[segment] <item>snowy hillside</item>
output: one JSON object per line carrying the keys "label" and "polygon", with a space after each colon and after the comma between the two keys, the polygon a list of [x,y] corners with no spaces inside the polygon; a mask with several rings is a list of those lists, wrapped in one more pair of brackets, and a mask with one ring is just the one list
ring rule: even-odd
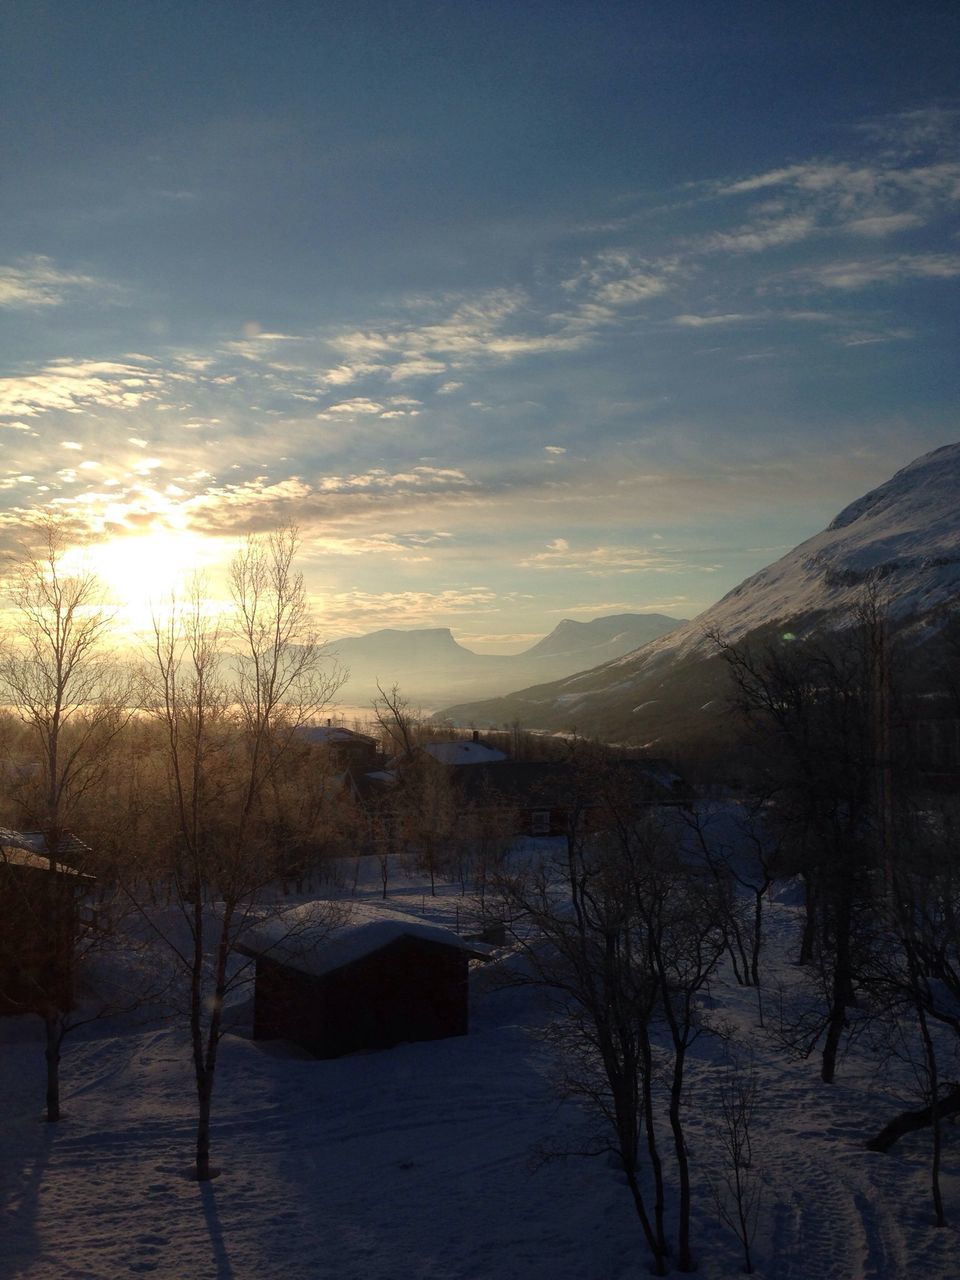
{"label": "snowy hillside", "polygon": [[[937,621],[947,607],[960,599],[960,447],[959,443],[940,448],[912,462],[881,486],[848,505],[827,528],[749,578],[692,621],[633,652],[597,668],[552,684],[534,687],[496,702],[451,708],[447,713],[460,720],[501,723],[519,718],[526,726],[608,733],[639,740],[667,729],[672,714],[688,723],[695,703],[698,708],[723,696],[723,682],[715,669],[713,633],[735,642],[779,622],[794,632],[845,625],[869,581],[877,584],[892,622],[903,627]],[[645,714],[656,722],[648,729],[636,718]],[[695,676],[694,664],[704,668]]]}
{"label": "snowy hillside", "polygon": [[[876,582],[894,620],[925,616],[956,599],[960,593],[960,446],[958,442],[922,456],[894,475],[889,481],[850,504],[823,530],[774,563],[749,578],[704,613],[663,642],[647,646],[645,653],[668,651],[684,656],[704,646],[703,633],[716,629],[734,641],[777,620],[797,621],[827,614],[838,620],[854,607],[868,581]],[[629,655],[611,665],[628,664],[636,655]]]}

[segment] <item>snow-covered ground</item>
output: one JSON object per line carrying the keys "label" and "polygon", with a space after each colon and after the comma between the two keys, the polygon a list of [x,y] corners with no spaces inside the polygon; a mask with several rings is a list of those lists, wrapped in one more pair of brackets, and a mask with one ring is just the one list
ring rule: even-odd
{"label": "snow-covered ground", "polygon": [[[203,1186],[190,1179],[195,1103],[185,1030],[171,1023],[139,1028],[101,1022],[67,1042],[63,1064],[64,1119],[56,1126],[42,1122],[43,1072],[41,1030],[28,1018],[0,1022],[0,1200],[0,1276],[47,1280],[110,1280],[142,1273],[188,1279],[393,1280],[400,1276],[433,1280],[612,1280],[646,1274],[648,1257],[622,1176],[608,1160],[577,1157],[536,1167],[535,1152],[542,1143],[575,1147],[584,1140],[584,1117],[573,1103],[558,1104],[550,1082],[550,1056],[535,1034],[543,1015],[531,990],[498,986],[495,963],[474,972],[469,1036],[319,1062],[280,1042],[256,1043],[243,1033],[224,1038],[214,1101],[213,1159],[223,1175]],[[929,1134],[902,1140],[888,1156],[868,1153],[862,1141],[900,1107],[867,1057],[849,1056],[834,1087],[820,1085],[816,1061],[790,1059],[759,1026],[755,993],[737,987],[727,973],[712,989],[710,1014],[752,1051],[763,1085],[755,1137],[766,1190],[754,1252],[759,1275],[767,1280],[807,1280],[911,1277],[952,1280],[960,1273],[960,1132],[948,1126],[945,1155],[946,1229],[933,1227],[928,1188]],[[693,1235],[701,1276],[709,1280],[740,1271],[738,1244],[719,1222],[703,1169],[715,1166],[716,1087],[728,1043],[706,1036],[693,1049],[687,1117],[697,1187]],[[770,939],[765,976],[768,1026],[774,1016],[776,983],[795,979],[789,959],[795,908],[786,892],[769,906]],[[455,924],[459,901],[452,887],[434,901],[419,883],[397,877],[390,899],[436,923]],[[363,866],[357,895],[373,900],[379,887],[376,865]]]}

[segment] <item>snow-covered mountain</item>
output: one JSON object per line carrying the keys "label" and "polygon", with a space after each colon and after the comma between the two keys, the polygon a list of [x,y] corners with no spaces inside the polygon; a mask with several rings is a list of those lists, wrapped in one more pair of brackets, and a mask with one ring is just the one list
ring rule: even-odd
{"label": "snow-covered mountain", "polygon": [[563,619],[552,632],[521,653],[509,655],[478,654],[459,644],[447,627],[409,630],[386,629],[333,642],[329,648],[351,675],[339,697],[356,705],[368,703],[376,693],[377,680],[386,689],[396,683],[412,702],[433,705],[454,699],[489,697],[534,681],[555,680],[621,656],[680,625],[677,619],[656,613],[611,615],[585,622]]}
{"label": "snow-covered mountain", "polygon": [[798,636],[847,624],[868,583],[876,583],[893,627],[922,636],[960,600],[960,442],[921,456],[873,491],[851,503],[821,532],[746,580],[694,620],[627,655],[561,681],[530,688],[498,701],[451,708],[445,713],[463,721],[498,724],[518,719],[528,727],[576,731],[643,743],[670,733],[679,737],[706,725],[725,703],[729,692],[727,672],[716,653],[715,634],[738,644],[776,625]]}

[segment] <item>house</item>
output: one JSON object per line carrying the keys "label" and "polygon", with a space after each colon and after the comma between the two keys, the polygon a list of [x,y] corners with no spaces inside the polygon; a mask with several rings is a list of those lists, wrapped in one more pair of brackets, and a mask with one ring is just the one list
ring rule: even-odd
{"label": "house", "polygon": [[376,769],[382,764],[378,743],[375,738],[343,727],[334,725],[328,720],[327,725],[303,725],[298,732],[303,741],[326,748],[329,752],[334,763],[339,769],[351,769],[358,772]]}
{"label": "house", "polygon": [[488,954],[449,930],[385,908],[354,907],[348,922],[331,928],[329,922],[310,922],[316,903],[289,912],[252,934],[240,949],[255,959],[254,1032],[255,1039],[286,1038],[325,1060],[360,1051],[383,1050],[404,1042],[439,1039],[468,1033],[468,965],[470,958]]}
{"label": "house", "polygon": [[419,749],[429,758],[440,765],[461,767],[504,762],[508,758],[504,752],[480,742],[478,732],[474,731],[471,739],[427,743]]}
{"label": "house", "polygon": [[553,836],[565,834],[574,808],[585,812],[592,823],[602,822],[603,803],[601,793],[605,784],[618,789],[634,808],[681,804],[689,799],[688,788],[665,760],[630,759],[613,762],[600,776],[593,772],[583,773],[571,761],[506,761],[452,769],[459,813],[465,822],[469,817],[497,815],[514,835]]}
{"label": "house", "polygon": [[37,851],[35,841],[18,832],[0,829],[0,1015],[15,1015],[31,1012],[42,1013],[50,1007],[67,1010],[73,1005],[74,957],[80,925],[80,899],[93,883],[93,877]]}

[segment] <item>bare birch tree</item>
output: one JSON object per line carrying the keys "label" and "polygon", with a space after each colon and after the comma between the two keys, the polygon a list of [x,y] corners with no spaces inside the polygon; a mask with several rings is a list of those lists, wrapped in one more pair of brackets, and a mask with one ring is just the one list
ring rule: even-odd
{"label": "bare birch tree", "polygon": [[[69,574],[63,566],[69,540],[64,522],[49,514],[37,520],[27,541],[10,566],[5,583],[10,618],[0,648],[0,690],[25,727],[29,749],[38,753],[40,769],[35,781],[30,778],[20,797],[24,813],[42,832],[45,856],[49,859],[49,880],[43,908],[49,917],[45,927],[70,950],[79,945],[75,892],[58,870],[67,826],[81,799],[101,781],[109,748],[129,717],[130,697],[108,643],[111,615],[104,606],[101,585],[92,570]],[[63,1039],[69,1029],[69,1000],[62,985],[55,982],[47,989],[38,985],[31,1008],[45,1021],[48,1120],[60,1118],[59,1069]]]}
{"label": "bare birch tree", "polygon": [[500,880],[504,911],[527,958],[531,980],[550,992],[558,1015],[552,1036],[564,1066],[564,1091],[585,1101],[601,1121],[595,1152],[613,1151],[622,1167],[657,1275],[665,1274],[671,1252],[666,1225],[668,1185],[663,1130],[669,1127],[678,1182],[676,1263],[681,1272],[694,1269],[690,1230],[692,1175],[684,1132],[685,1070],[690,1048],[704,1029],[698,998],[717,967],[726,944],[723,917],[713,887],[683,863],[676,832],[636,803],[628,779],[619,775],[615,764],[594,760],[577,774],[571,793],[564,855],[558,860]]}
{"label": "bare birch tree", "polygon": [[299,540],[295,529],[285,528],[264,538],[251,539],[233,561],[230,578],[234,610],[228,618],[211,617],[205,609],[199,583],[186,607],[172,609],[166,621],[154,624],[152,712],[164,727],[170,804],[175,818],[169,863],[182,930],[164,929],[163,937],[188,980],[189,1023],[198,1106],[195,1165],[198,1181],[216,1175],[210,1163],[211,1112],[218,1051],[224,1031],[224,1006],[229,993],[248,977],[237,950],[245,933],[276,905],[276,881],[284,869],[288,829],[282,809],[284,759],[298,728],[321,711],[340,685],[339,672],[327,669],[310,618],[302,576],[293,567]]}

